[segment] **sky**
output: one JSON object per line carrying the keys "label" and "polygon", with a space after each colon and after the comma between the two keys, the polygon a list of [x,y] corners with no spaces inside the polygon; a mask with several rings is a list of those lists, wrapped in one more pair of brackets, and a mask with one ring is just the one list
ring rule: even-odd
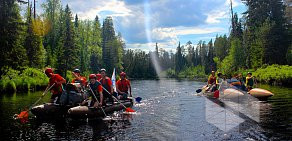
{"label": "sky", "polygon": [[[195,45],[201,40],[208,42],[209,41],[219,35],[229,34],[230,30],[230,0],[62,0],[62,4],[64,7],[67,3],[75,16],[76,13],[81,20],[89,19],[93,20],[97,14],[101,21],[110,15],[113,19],[116,32],[120,31],[128,49],[154,50],[156,41],[158,44],[159,48],[163,48],[166,50],[175,50],[179,42],[183,45],[190,40]],[[246,9],[245,5],[238,0],[232,0],[234,11],[238,13],[240,18],[242,14]],[[37,0],[37,11],[42,11],[40,5],[47,0]]]}

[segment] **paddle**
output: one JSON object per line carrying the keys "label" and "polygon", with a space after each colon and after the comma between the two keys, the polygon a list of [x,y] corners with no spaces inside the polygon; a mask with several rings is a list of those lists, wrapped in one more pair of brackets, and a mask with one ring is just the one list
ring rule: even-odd
{"label": "paddle", "polygon": [[116,100],[124,107],[126,112],[135,112],[135,110],[134,110],[129,107],[128,108],[117,99],[117,98],[112,95],[111,94],[111,93],[106,90],[99,81],[97,81],[101,86],[103,89],[104,90]]}
{"label": "paddle", "polygon": [[[88,85],[97,103],[99,104],[98,100],[95,94],[90,86],[91,85]],[[103,106],[100,107],[105,116],[106,118],[107,116],[103,108],[101,107]]]}
{"label": "paddle", "polygon": [[201,89],[197,89],[196,92],[199,93],[203,90]]}
{"label": "paddle", "polygon": [[142,99],[141,97],[137,97],[135,98],[136,102],[140,103]]}
{"label": "paddle", "polygon": [[16,119],[23,119],[28,118],[29,114],[28,112],[32,109],[31,108],[35,106],[46,94],[55,84],[54,82],[53,85],[52,85],[44,91],[42,95],[34,104],[29,107],[30,108],[23,111],[19,114],[17,115],[16,113],[15,117],[16,115]]}

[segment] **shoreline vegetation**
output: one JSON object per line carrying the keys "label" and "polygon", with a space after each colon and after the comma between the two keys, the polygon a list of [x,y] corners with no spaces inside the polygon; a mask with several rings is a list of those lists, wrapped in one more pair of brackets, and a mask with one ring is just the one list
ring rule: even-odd
{"label": "shoreline vegetation", "polygon": [[[23,68],[22,71],[17,70],[9,69],[5,76],[2,76],[2,79],[0,81],[0,92],[5,93],[24,92],[40,90],[44,89],[48,83],[48,79],[41,69],[29,68]],[[241,70],[236,73],[242,73],[245,77],[248,72],[252,72],[254,77],[256,78],[257,82],[265,84],[282,86],[291,87],[292,81],[292,66],[284,65],[272,65],[257,69],[256,71],[252,70]],[[187,68],[176,74],[174,70],[170,69],[164,72],[162,72],[164,76],[163,78],[187,79],[188,80],[202,81],[203,82],[207,81],[208,77],[205,73],[203,66],[198,66],[192,67]],[[66,77],[66,81],[71,81],[73,78],[70,71],[68,71]],[[151,79],[159,80],[158,76],[157,78],[131,78],[132,80]]]}

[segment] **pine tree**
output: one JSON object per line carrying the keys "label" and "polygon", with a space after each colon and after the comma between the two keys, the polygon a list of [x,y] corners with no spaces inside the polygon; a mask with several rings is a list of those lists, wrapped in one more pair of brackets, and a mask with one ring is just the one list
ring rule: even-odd
{"label": "pine tree", "polygon": [[215,53],[216,51],[216,57],[218,57],[221,61],[228,55],[229,47],[229,43],[226,35],[222,36],[220,36],[218,37],[217,35],[214,43]]}
{"label": "pine tree", "polygon": [[212,39],[211,39],[208,44],[208,64],[210,67],[210,70],[207,70],[209,67],[205,67],[207,68],[205,69],[209,72],[213,70],[215,70],[216,66],[215,68],[215,63],[213,59],[215,57],[214,54],[215,53],[214,50]]}
{"label": "pine tree", "polygon": [[183,60],[182,49],[181,51],[180,41],[179,44],[177,48],[177,51],[175,57],[175,72],[178,74],[183,68],[184,67]]}
{"label": "pine tree", "polygon": [[24,31],[23,33],[24,24],[21,18],[18,5],[16,1],[17,0],[3,0],[5,1],[1,1],[0,6],[0,53],[1,57],[0,62],[0,76],[8,70],[7,67],[10,67],[14,69],[20,69],[18,68],[25,66],[27,63],[26,49],[22,46],[24,37]]}
{"label": "pine tree", "polygon": [[104,21],[103,23],[102,32],[102,53],[103,63],[104,67],[108,70],[112,69],[113,65],[111,61],[112,58],[111,53],[111,49],[112,49],[111,45],[114,40],[116,40],[114,27],[113,26],[113,21],[111,17],[107,17]]}
{"label": "pine tree", "polygon": [[36,33],[34,29],[36,28],[33,23],[38,21],[35,20],[41,20],[39,19],[32,19],[32,12],[31,7],[28,8],[27,27],[27,34],[26,36],[24,45],[26,49],[27,53],[28,60],[29,64],[29,67],[37,68],[41,68],[40,69],[44,67],[45,59],[45,51],[42,43],[42,39],[41,36]]}
{"label": "pine tree", "polygon": [[75,42],[76,41],[75,38],[74,28],[72,20],[72,14],[70,9],[68,5],[67,4],[64,13],[64,24],[65,24],[63,36],[63,45],[61,49],[61,53],[59,57],[58,55],[58,61],[60,62],[57,67],[57,68],[61,74],[65,77],[66,77],[66,74],[67,70],[71,70],[75,68],[78,64],[79,60],[79,53],[78,55],[79,50]]}
{"label": "pine tree", "polygon": [[92,39],[91,48],[89,49],[90,55],[90,65],[91,71],[96,72],[98,72],[99,69],[101,69],[102,61],[102,56],[101,39],[101,29],[98,16],[96,16],[94,22],[93,20],[92,30]]}
{"label": "pine tree", "polygon": [[44,18],[48,23],[49,24],[45,27],[48,28],[48,33],[44,36],[43,43],[45,50],[46,48],[47,55],[46,66],[48,66],[55,67],[57,63],[57,58],[56,58],[60,52],[59,51],[59,47],[60,47],[59,43],[62,42],[61,35],[62,34],[61,29],[63,25],[60,21],[60,17],[62,13],[62,7],[60,1],[61,0],[47,0],[42,6],[44,9]]}

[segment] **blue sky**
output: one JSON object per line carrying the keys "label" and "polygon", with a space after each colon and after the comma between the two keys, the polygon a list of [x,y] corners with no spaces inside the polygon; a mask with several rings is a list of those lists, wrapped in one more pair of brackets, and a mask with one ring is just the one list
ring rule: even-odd
{"label": "blue sky", "polygon": [[[62,4],[64,5],[68,4],[74,14],[78,14],[81,19],[88,19],[93,20],[96,14],[99,16],[101,20],[108,16],[112,16],[114,21],[116,32],[121,32],[126,44],[127,48],[136,48],[144,50],[153,50],[157,41],[159,46],[167,50],[175,50],[180,40],[182,45],[189,41],[196,45],[200,39],[208,42],[208,41],[219,35],[229,34],[230,28],[230,0],[123,0],[62,0]],[[246,9],[244,5],[238,0],[232,0],[235,12],[239,13],[239,18]],[[46,0],[38,0],[38,10],[41,4]]]}

